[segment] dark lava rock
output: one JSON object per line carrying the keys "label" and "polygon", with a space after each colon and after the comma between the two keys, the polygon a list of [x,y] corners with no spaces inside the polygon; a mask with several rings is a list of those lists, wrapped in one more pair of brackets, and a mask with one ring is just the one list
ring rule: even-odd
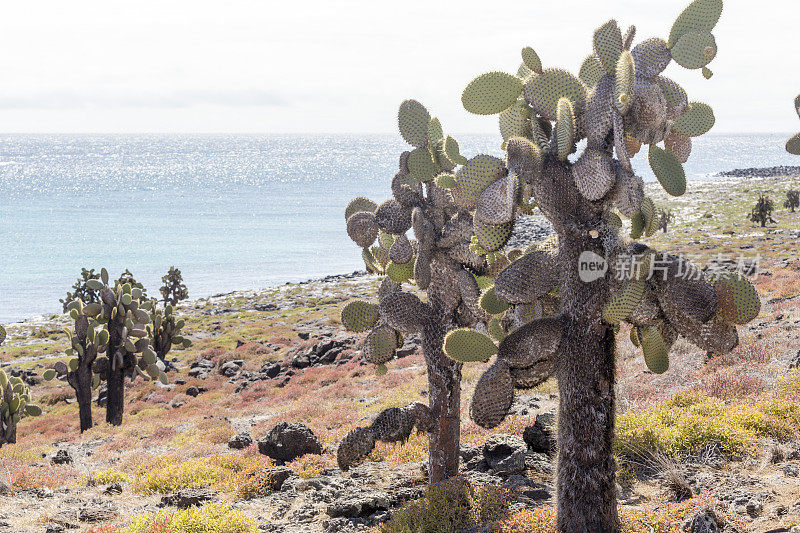
{"label": "dark lava rock", "polygon": [[51,463],[60,465],[64,464],[68,464],[74,462],[68,451],[64,449],[59,449],[56,453],[51,459]]}
{"label": "dark lava rock", "polygon": [[228,442],[228,447],[234,449],[242,449],[246,448],[252,444],[253,440],[249,433],[243,432],[232,437]]}
{"label": "dark lava rock", "polygon": [[269,378],[275,378],[280,374],[281,370],[281,364],[277,363],[267,363],[263,365],[260,369],[260,373],[264,374]]}
{"label": "dark lava rock", "polygon": [[333,518],[340,517],[352,517],[367,516],[379,510],[387,510],[390,505],[390,498],[386,493],[377,491],[370,491],[361,493],[349,493],[329,504],[327,508],[328,515]]}
{"label": "dark lava rock", "polygon": [[241,364],[237,364],[239,361],[229,361],[222,365],[219,370],[219,373],[226,377],[233,377],[241,371]]}
{"label": "dark lava rock", "polygon": [[162,505],[176,506],[180,509],[185,509],[194,506],[199,506],[206,502],[213,500],[215,496],[214,492],[207,488],[199,488],[182,489],[176,492],[163,496],[161,500]]}
{"label": "dark lava rock", "polygon": [[483,455],[489,467],[495,475],[502,476],[523,473],[525,469],[525,462],[527,446],[524,440],[516,436],[504,434],[496,434],[489,437],[484,444]]}
{"label": "dark lava rock", "polygon": [[193,397],[197,397],[198,395],[207,391],[207,388],[205,387],[189,386],[186,391],[186,394]]}
{"label": "dark lava rock", "polygon": [[280,464],[291,461],[296,458],[308,454],[323,454],[323,449],[320,441],[308,427],[299,423],[281,422],[272,428],[258,443],[259,452],[274,459]]}
{"label": "dark lava rock", "polygon": [[687,518],[682,525],[682,531],[689,533],[716,533],[722,531],[716,517],[712,511],[708,510],[702,510]]}
{"label": "dark lava rock", "polygon": [[556,440],[554,435],[555,415],[551,413],[544,413],[537,416],[534,424],[525,428],[523,435],[523,439],[531,451],[550,455],[556,452]]}
{"label": "dark lava rock", "polygon": [[78,512],[78,517],[81,522],[96,522],[107,521],[115,519],[120,514],[117,507],[111,500],[94,500],[81,507]]}

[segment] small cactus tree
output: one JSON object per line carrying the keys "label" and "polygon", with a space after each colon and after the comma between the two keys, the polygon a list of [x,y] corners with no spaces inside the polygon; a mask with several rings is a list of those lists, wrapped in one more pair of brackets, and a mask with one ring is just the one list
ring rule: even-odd
{"label": "small cactus tree", "polygon": [[152,345],[158,358],[166,365],[166,356],[173,346],[181,346],[187,348],[191,345],[191,341],[180,335],[181,331],[185,324],[185,320],[176,318],[175,313],[171,304],[166,304],[162,310],[158,308],[156,300],[151,301],[152,310],[150,317],[150,322],[146,327],[148,333],[152,341]]}
{"label": "small cactus tree", "polygon": [[133,288],[141,290],[141,297],[147,300],[147,291],[145,287],[135,279],[129,269],[125,269],[125,271],[121,274],[116,283],[116,285],[120,285],[129,284]]}
{"label": "small cactus tree", "polygon": [[94,279],[99,279],[100,275],[94,272],[94,269],[88,270],[82,267],[80,276],[72,287],[73,292],[67,292],[65,298],[60,300],[65,313],[69,311],[69,304],[75,301],[80,301],[86,304],[95,303],[99,302],[99,294],[86,285],[88,281]]}
{"label": "small cactus tree", "polygon": [[[24,416],[39,416],[42,412],[39,406],[31,403],[30,391],[20,377],[10,377],[0,368],[0,448],[5,444],[12,444],[17,442],[17,424]],[[0,325],[0,345],[6,340],[6,329]]]}
{"label": "small cactus tree", "polygon": [[667,233],[669,223],[672,222],[673,218],[672,212],[667,210],[661,209],[659,215],[659,226],[663,233]]}
{"label": "small cactus tree", "polygon": [[[345,209],[347,233],[363,250],[362,255],[368,271],[387,274],[379,289],[378,304],[359,301],[350,302],[342,309],[342,323],[349,331],[368,332],[362,350],[367,361],[376,364],[379,373],[386,373],[386,366],[402,343],[401,333],[420,332],[429,382],[429,406],[417,402],[402,408],[391,408],[381,413],[369,427],[358,428],[348,434],[339,446],[338,462],[344,470],[368,454],[377,440],[389,442],[405,441],[413,429],[429,432],[429,480],[436,483],[457,473],[459,460],[461,363],[446,356],[443,350],[445,334],[456,328],[484,324],[490,319],[479,303],[481,294],[480,283],[508,262],[502,254],[494,254],[493,266],[470,248],[475,222],[468,209],[454,200],[454,168],[468,162],[460,153],[456,140],[444,134],[439,120],[431,117],[423,105],[413,99],[401,103],[398,115],[400,134],[414,148],[400,155],[399,171],[391,182],[392,199],[379,205],[364,197],[355,198]],[[502,165],[501,160],[485,156],[474,163],[476,170],[484,181],[496,178]],[[508,235],[494,234],[488,226],[480,241],[487,251],[500,251]],[[476,181],[470,191],[460,192],[464,198],[469,196],[473,205],[484,184]],[[401,287],[412,283],[427,293],[427,303]],[[507,209],[505,213],[495,213],[499,223],[508,225],[513,212]],[[510,182],[504,192],[509,195],[516,191]],[[414,240],[405,234],[413,228]],[[498,209],[511,208],[508,203]]]}
{"label": "small cactus tree", "polygon": [[800,191],[791,189],[786,192],[787,199],[784,203],[784,207],[790,209],[790,212],[794,213],[797,207],[800,207]]}
{"label": "small cactus tree", "polygon": [[761,227],[765,227],[767,223],[775,223],[771,215],[774,209],[774,204],[772,200],[763,194],[762,193],[748,216],[749,220],[753,222],[759,223]]}
{"label": "small cactus tree", "polygon": [[188,290],[183,281],[180,269],[171,266],[167,274],[162,277],[163,286],[159,289],[165,304],[175,305],[179,302],[188,298]]}

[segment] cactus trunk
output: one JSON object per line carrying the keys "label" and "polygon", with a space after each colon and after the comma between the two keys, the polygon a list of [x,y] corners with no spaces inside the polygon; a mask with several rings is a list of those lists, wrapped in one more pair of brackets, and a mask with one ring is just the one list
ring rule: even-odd
{"label": "cactus trunk", "polygon": [[122,334],[123,325],[122,321],[116,321],[112,320],[108,325],[109,335],[109,343],[108,347],[109,361],[106,379],[107,385],[106,422],[112,425],[121,425],[122,423],[124,408],[124,382],[125,372],[123,363],[122,348],[116,348],[121,346],[124,341]]}
{"label": "cactus trunk", "polygon": [[443,342],[447,329],[441,321],[431,321],[423,330],[423,352],[426,360],[429,388],[429,405],[433,419],[436,423],[429,435],[429,483],[438,483],[457,474],[460,456],[460,397],[461,365],[446,356],[442,348]]}
{"label": "cactus trunk", "polygon": [[90,366],[82,362],[75,371],[69,373],[67,378],[69,383],[76,391],[76,397],[79,408],[80,431],[83,432],[91,428],[93,424],[91,405],[92,397],[92,371]]}
{"label": "cactus trunk", "polygon": [[610,293],[606,277],[588,284],[579,278],[577,268],[579,251],[590,250],[603,257],[602,247],[597,239],[562,235],[562,263],[574,265],[563,270],[568,274],[566,279],[563,315],[568,324],[561,344],[563,351],[556,368],[559,389],[558,458],[557,479],[558,521],[561,532],[611,533],[619,531],[616,496],[615,463],[612,450],[615,420],[615,349],[613,329],[603,323],[601,310]]}

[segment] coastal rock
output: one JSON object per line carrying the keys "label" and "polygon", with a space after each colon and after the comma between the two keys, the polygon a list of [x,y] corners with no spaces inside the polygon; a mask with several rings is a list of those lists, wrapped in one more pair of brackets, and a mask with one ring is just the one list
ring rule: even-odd
{"label": "coastal rock", "polygon": [[207,488],[201,488],[193,489],[182,489],[176,492],[163,496],[161,500],[162,505],[174,506],[180,509],[186,509],[193,506],[199,506],[206,502],[213,500],[215,496],[214,492]]}
{"label": "coastal rock", "polygon": [[552,413],[545,413],[537,415],[533,425],[525,428],[523,432],[523,439],[531,451],[551,455],[556,452],[556,440],[554,435],[555,415]]}
{"label": "coastal rock", "polygon": [[507,476],[524,472],[527,447],[524,440],[516,436],[504,434],[496,434],[489,437],[484,444],[483,453],[485,459],[489,467],[494,474],[500,476]]}
{"label": "coastal rock", "polygon": [[308,427],[299,423],[281,422],[272,428],[258,443],[259,452],[274,459],[280,465],[306,454],[323,454],[323,449],[320,441]]}
{"label": "coastal rock", "polygon": [[232,449],[243,449],[248,447],[254,442],[250,434],[246,432],[242,432],[230,438],[228,442],[228,447]]}

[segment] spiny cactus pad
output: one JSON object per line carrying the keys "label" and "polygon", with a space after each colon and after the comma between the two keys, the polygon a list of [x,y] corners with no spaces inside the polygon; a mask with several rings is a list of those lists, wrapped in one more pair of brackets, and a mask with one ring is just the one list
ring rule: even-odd
{"label": "spiny cactus pad", "polygon": [[558,100],[557,109],[556,129],[557,151],[559,160],[565,161],[570,152],[572,151],[575,139],[575,113],[571,101],[567,98],[563,97]]}
{"label": "spiny cactus pad", "polygon": [[386,273],[389,278],[398,283],[403,283],[412,279],[414,274],[414,261],[409,261],[405,263],[396,263],[390,260],[390,261],[385,268]]}
{"label": "spiny cactus pad", "polygon": [[431,117],[428,111],[422,104],[415,100],[406,100],[399,106],[398,119],[399,130],[402,136],[410,145],[417,147],[422,147],[426,145],[428,133],[428,127]]}
{"label": "spiny cactus pad", "polygon": [[373,213],[365,211],[359,211],[350,216],[347,220],[347,232],[349,237],[360,247],[367,247],[373,244],[378,235],[378,226],[376,222],[376,218]]}
{"label": "spiny cactus pad", "polygon": [[375,445],[375,437],[373,431],[370,427],[360,427],[350,431],[341,442],[337,451],[337,462],[340,468],[346,471],[351,466],[371,453]]}
{"label": "spiny cactus pad", "polygon": [[482,374],[476,385],[470,407],[470,416],[473,421],[484,429],[491,429],[497,426],[504,420],[513,401],[513,382],[508,364],[503,359],[497,359],[493,365]]}
{"label": "spiny cactus pad", "polygon": [[1,324],[0,327],[0,344],[1,344],[5,341],[7,334],[5,329]]}
{"label": "spiny cactus pad", "polygon": [[490,338],[483,334],[475,330],[468,328],[459,328],[450,331],[446,336],[444,342],[444,350],[447,356],[454,360],[462,363],[473,362],[487,362],[491,356],[497,353],[497,348]]}
{"label": "spiny cactus pad", "polygon": [[375,221],[380,229],[389,234],[397,235],[405,233],[411,228],[411,210],[403,206],[396,200],[392,199],[385,202],[379,206],[375,213]]}
{"label": "spiny cactus pad", "polygon": [[648,160],[651,168],[665,191],[672,196],[680,196],[684,194],[686,190],[686,179],[685,172],[681,163],[676,156],[670,151],[661,148],[652,143],[649,148]]}
{"label": "spiny cactus pad", "polygon": [[653,326],[642,328],[640,341],[646,365],[650,371],[656,374],[661,374],[667,371],[669,367],[669,360],[668,349],[663,337],[659,330]]}
{"label": "spiny cactus pad", "polygon": [[615,92],[614,90],[615,105],[618,111],[623,114],[627,113],[633,100],[635,75],[635,66],[633,58],[629,51],[623,50],[619,57],[616,68],[615,81]]}
{"label": "spiny cactus pad", "polygon": [[733,324],[746,324],[758,316],[761,306],[760,298],[755,288],[748,279],[737,273],[730,273],[719,277],[714,284],[719,300],[719,315],[725,322]]}
{"label": "spiny cactus pad", "polygon": [[345,220],[349,219],[354,213],[364,211],[374,213],[378,206],[376,203],[369,199],[364,197],[357,197],[349,203],[345,210]]}
{"label": "spiny cactus pad", "polygon": [[638,281],[632,281],[626,284],[620,293],[615,295],[606,306],[603,312],[603,317],[606,322],[610,324],[617,324],[629,317],[631,313],[640,302],[646,286],[646,282],[642,280]]}
{"label": "spiny cactus pad", "polygon": [[542,64],[540,59],[538,55],[532,47],[526,47],[522,49],[521,53],[524,65],[533,72],[538,74],[542,72]]}
{"label": "spiny cactus pad", "polygon": [[679,64],[685,68],[690,69],[699,69],[704,67],[713,60],[717,52],[717,46],[713,35],[708,32],[698,32],[690,31],[681,36],[681,37],[671,51],[673,59]]}
{"label": "spiny cactus pad", "polygon": [[789,139],[786,143],[785,147],[787,151],[791,154],[796,155],[800,155],[800,132]]}
{"label": "spiny cactus pad", "polygon": [[527,368],[553,358],[561,342],[563,329],[562,323],[558,317],[548,317],[529,322],[523,325],[508,335],[499,346],[498,358],[506,361],[511,368]]}
{"label": "spiny cactus pad", "polygon": [[524,255],[500,272],[497,276],[494,287],[495,291],[499,298],[511,304],[520,304],[531,303],[556,287],[559,279],[559,274],[552,255],[544,251],[534,250]]}
{"label": "spiny cactus pad", "polygon": [[527,102],[523,99],[518,99],[513,105],[499,114],[499,127],[501,135],[504,141],[516,136],[527,137],[532,137],[531,122],[531,111]]}
{"label": "spiny cactus pad", "polygon": [[398,345],[398,341],[397,332],[392,328],[388,326],[378,326],[371,331],[364,340],[363,350],[365,359],[372,364],[384,364],[393,358]]}
{"label": "spiny cactus pad", "polygon": [[509,223],[513,221],[515,212],[515,206],[517,198],[518,181],[516,175],[512,172],[488,185],[480,194],[476,204],[475,217],[483,223],[496,225]]}
{"label": "spiny cactus pad", "polygon": [[671,60],[671,55],[665,41],[659,38],[651,38],[636,45],[631,51],[636,67],[636,71],[639,76],[645,79],[651,80],[663,72],[669,64]]}
{"label": "spiny cactus pad", "polygon": [[513,228],[513,222],[498,225],[486,224],[475,218],[474,225],[475,238],[477,242],[482,248],[488,252],[498,251],[504,247],[510,238]]}
{"label": "spiny cactus pad", "polygon": [[619,56],[623,49],[623,45],[622,34],[615,20],[611,20],[600,27],[594,32],[593,41],[594,52],[608,73],[613,75],[616,71],[617,64]]}
{"label": "spiny cactus pad", "polygon": [[499,315],[505,312],[510,306],[509,304],[499,299],[496,294],[493,285],[482,292],[480,302],[481,307],[488,313],[492,315]]}
{"label": "spiny cactus pad", "polygon": [[667,43],[670,48],[674,47],[681,37],[685,34],[692,31],[703,31],[710,32],[716,25],[721,15],[723,7],[723,0],[695,0],[678,17],[672,27]]}
{"label": "spiny cactus pad", "polygon": [[602,198],[613,188],[615,181],[615,175],[612,165],[611,157],[604,151],[587,147],[572,167],[572,176],[579,191],[586,199],[594,201]]}
{"label": "spiny cactus pad", "polygon": [[579,73],[579,78],[585,85],[587,87],[591,88],[596,86],[601,77],[607,74],[603,65],[597,57],[596,55],[592,54],[585,59],[580,68]]}
{"label": "spiny cactus pad", "polygon": [[475,207],[479,195],[488,185],[503,175],[505,171],[504,161],[492,156],[481,154],[470,159],[456,171],[455,178],[457,185],[451,192],[456,203],[463,208],[470,209]]}
{"label": "spiny cactus pad", "polygon": [[341,315],[341,320],[346,330],[354,332],[362,332],[368,330],[377,323],[379,316],[379,310],[377,305],[362,301],[357,300],[347,304],[342,310]]}
{"label": "spiny cactus pad", "polygon": [[407,165],[411,175],[421,182],[425,182],[429,181],[435,177],[439,171],[438,167],[432,158],[430,151],[424,147],[422,148],[417,148],[409,154]]}
{"label": "spiny cactus pad", "polygon": [[691,102],[688,107],[675,121],[673,125],[673,131],[690,137],[703,135],[711,129],[715,122],[715,118],[712,108],[706,104],[698,102]]}
{"label": "spiny cactus pad", "polygon": [[692,150],[692,142],[691,137],[685,136],[675,132],[671,132],[665,139],[665,148],[673,154],[674,154],[678,161],[682,164],[687,162]]}
{"label": "spiny cactus pad", "polygon": [[500,113],[513,105],[522,92],[523,84],[518,77],[502,72],[490,72],[482,75],[470,82],[464,90],[461,98],[464,108],[471,113],[485,115]]}
{"label": "spiny cactus pad", "polygon": [[525,98],[535,111],[548,120],[553,121],[557,119],[558,100],[564,96],[570,100],[574,108],[580,108],[585,100],[587,93],[587,89],[580,80],[566,70],[558,69],[546,69],[539,75],[533,77],[526,82],[524,90]]}

